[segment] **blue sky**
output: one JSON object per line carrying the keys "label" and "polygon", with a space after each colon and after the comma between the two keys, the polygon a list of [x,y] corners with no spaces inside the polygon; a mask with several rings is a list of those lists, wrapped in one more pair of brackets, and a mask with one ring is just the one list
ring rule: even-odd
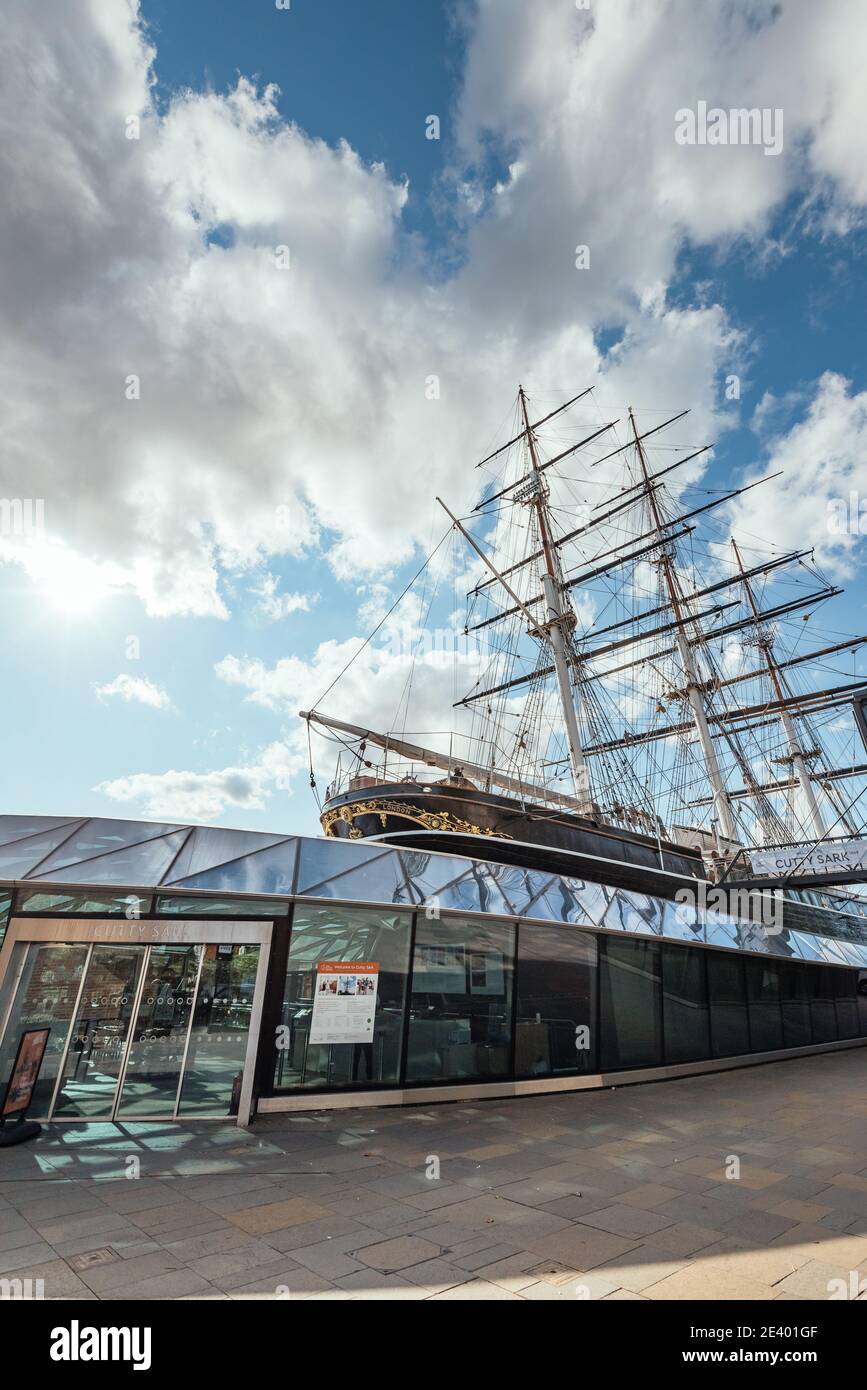
{"label": "blue sky", "polygon": [[[859,439],[864,426],[865,172],[846,125],[865,31],[845,31],[839,5],[811,18],[785,15],[770,53],[745,22],[727,69],[715,65],[727,6],[711,6],[704,22],[682,9],[683,60],[665,50],[665,28],[635,29],[635,72],[664,51],[676,93],[786,106],[790,142],[782,158],[676,167],[667,143],[646,186],[625,193],[647,161],[641,137],[627,120],[611,53],[625,42],[609,7],[593,35],[569,28],[574,53],[551,37],[564,18],[554,0],[496,9],[423,0],[292,0],[291,10],[227,0],[144,0],[133,38],[81,2],[61,36],[31,31],[23,5],[9,15],[25,56],[55,42],[70,105],[67,161],[51,130],[27,125],[26,99],[40,97],[38,72],[19,95],[23,164],[68,232],[71,268],[48,240],[46,214],[27,232],[27,198],[11,246],[48,305],[10,313],[6,333],[17,354],[8,496],[24,496],[37,477],[59,539],[90,563],[116,566],[91,603],[87,578],[42,581],[15,559],[0,567],[0,603],[6,637],[4,811],[171,817],[169,794],[116,792],[123,778],[216,775],[217,800],[179,799],[175,816],[280,831],[313,829],[317,820],[296,746],[286,786],[273,777],[274,745],[295,738],[294,693],[328,683],[336,662],[316,655],[322,641],[345,642],[365,630],[359,607],[400,592],[429,538],[442,532],[432,495],[441,488],[465,507],[471,463],[511,408],[519,375],[541,400],[582,386],[593,363],[600,402],[654,409],[694,407],[702,441],[725,422],[705,487],[735,486],[774,452],[792,460],[791,544],[825,543],[825,498],[867,480]],[[255,325],[245,341],[246,254],[279,239],[283,179],[290,227],[301,210],[311,225],[298,232],[304,303],[256,300]],[[556,289],[543,236],[559,219],[565,249],[609,218],[612,235],[592,290]],[[159,364],[143,377],[142,431],[131,445],[100,412],[107,371],[132,372],[140,359]],[[424,407],[386,386],[414,353],[416,378],[437,370],[448,387],[428,457]],[[833,614],[835,629],[865,629],[861,540],[829,558],[850,589]],[[239,534],[251,497],[274,513],[285,483],[292,510],[292,545],[264,545]],[[852,457],[827,437],[818,406],[830,372],[843,379],[853,421]],[[821,52],[825,85],[781,90],[778,58]],[[100,154],[105,130],[137,101],[145,116],[140,147]],[[269,620],[253,593],[266,576],[310,605]],[[250,413],[246,433],[203,441],[235,388]],[[161,708],[98,690],[125,674],[165,692]],[[288,657],[308,669],[263,704],[263,674]],[[785,544],[784,493],[754,523]],[[234,799],[219,776],[235,768],[261,784]],[[811,508],[810,449],[832,457]],[[744,381],[736,419],[721,397],[729,371]],[[357,166],[327,159],[310,141],[356,151]],[[240,77],[258,85],[243,112],[228,100]],[[106,115],[77,130],[75,112],[104,102]],[[185,205],[198,207],[202,244],[182,224]],[[270,113],[255,105],[270,82],[280,89]],[[440,115],[442,139],[423,138],[428,114]],[[187,604],[184,589],[212,584],[206,599]],[[72,179],[90,180],[91,215]],[[337,224],[351,206],[344,254]],[[279,142],[282,122],[302,132]],[[318,305],[329,332],[316,339]],[[226,679],[227,657],[244,678]],[[646,216],[647,237],[629,240]]]}

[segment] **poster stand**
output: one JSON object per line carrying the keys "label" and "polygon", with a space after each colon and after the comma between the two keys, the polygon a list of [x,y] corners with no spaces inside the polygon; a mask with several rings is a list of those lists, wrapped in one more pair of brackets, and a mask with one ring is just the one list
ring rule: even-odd
{"label": "poster stand", "polygon": [[41,1133],[42,1127],[39,1123],[26,1120],[26,1113],[30,1106],[47,1045],[50,1028],[27,1029],[21,1034],[10,1078],[0,1108],[0,1148],[10,1147],[36,1137]]}

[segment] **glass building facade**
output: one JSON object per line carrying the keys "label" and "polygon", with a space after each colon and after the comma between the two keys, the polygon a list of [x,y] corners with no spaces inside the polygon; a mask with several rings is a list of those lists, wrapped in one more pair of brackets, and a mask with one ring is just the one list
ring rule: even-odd
{"label": "glass building facade", "polygon": [[341,1103],[365,1093],[366,1103],[510,1093],[601,1085],[611,1076],[665,1075],[867,1039],[867,939],[843,939],[832,930],[834,913],[814,906],[819,930],[741,919],[590,881],[451,855],[363,843],[131,821],[0,817],[0,931],[8,934],[0,953],[0,1099],[23,1031],[47,1025],[52,1031],[30,1114],[63,1120],[214,1116]]}

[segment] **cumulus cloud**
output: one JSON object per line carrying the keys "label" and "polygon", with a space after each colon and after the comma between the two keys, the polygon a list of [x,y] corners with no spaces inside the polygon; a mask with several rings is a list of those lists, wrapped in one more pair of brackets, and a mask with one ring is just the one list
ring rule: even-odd
{"label": "cumulus cloud", "polygon": [[735,535],[758,536],[765,547],[776,546],[782,550],[815,546],[816,561],[834,578],[850,577],[861,559],[860,546],[867,529],[867,391],[856,392],[841,374],[827,371],[815,384],[801,416],[789,429],[768,438],[766,457],[757,476],[782,470],[782,476],[732,503],[729,520]]}
{"label": "cumulus cloud", "polygon": [[271,573],[266,573],[258,584],[251,586],[250,592],[257,598],[256,611],[271,621],[278,621],[296,612],[307,612],[316,600],[316,596],[303,593],[280,592],[279,579]]}
{"label": "cumulus cloud", "polygon": [[[44,496],[48,539],[100,566],[104,586],[134,591],[152,614],[228,615],[222,576],[325,545],[337,574],[350,580],[405,560],[426,534],[435,485],[462,502],[472,486],[467,468],[521,378],[552,394],[596,379],[610,399],[694,403],[709,426],[720,414],[715,377],[736,343],[719,307],[666,308],[666,290],[685,239],[708,244],[762,234],[773,211],[795,191],[849,225],[867,195],[855,140],[867,11],[838,0],[819,6],[622,1],[581,11],[555,0],[481,0],[475,9],[459,112],[452,187],[466,217],[461,270],[435,281],[401,222],[408,189],[380,165],[366,163],[345,142],[332,149],[279,115],[275,88],[242,77],[230,92],[176,92],[160,112],[152,97],[154,51],[133,3],[70,0],[58,25],[23,0],[12,0],[4,16],[5,72],[0,119],[19,133],[1,157],[5,210],[1,252],[12,269],[0,324],[7,494]],[[726,105],[783,106],[787,148],[773,161],[754,148],[688,148],[674,143],[674,111],[702,99]],[[57,571],[38,549],[6,538],[3,549],[48,585]],[[616,353],[600,355],[594,333],[612,322],[626,330]],[[485,165],[490,150],[511,151],[506,177]],[[590,270],[574,269],[575,244],[590,245]],[[426,396],[430,376],[440,378],[439,400]],[[140,120],[139,139],[129,139],[131,115]]]}
{"label": "cumulus cloud", "polygon": [[116,802],[133,803],[147,816],[197,822],[211,821],[227,810],[255,811],[263,809],[274,790],[289,790],[291,779],[301,768],[303,761],[282,743],[276,742],[266,747],[258,758],[248,764],[202,772],[171,770],[161,773],[136,773],[102,782],[94,789]]}
{"label": "cumulus cloud", "polygon": [[120,673],[110,682],[95,685],[95,691],[98,698],[103,701],[116,697],[127,703],[138,703],[157,709],[167,709],[171,707],[171,698],[165,690],[144,676],[132,676],[127,673]]}
{"label": "cumulus cloud", "polygon": [[[56,598],[82,602],[95,593],[133,592],[151,615],[229,618],[229,592],[253,592],[265,617],[303,610],[302,595],[278,590],[274,561],[325,552],[337,577],[376,605],[378,584],[428,542],[434,492],[466,506],[480,478],[469,465],[485,452],[519,381],[548,401],[595,383],[594,421],[614,417],[628,400],[647,409],[694,407],[688,437],[702,444],[737,420],[720,391],[720,374],[749,365],[746,340],[708,293],[672,296],[679,255],[692,244],[724,251],[738,240],[760,257],[781,207],[826,238],[853,227],[867,203],[867,171],[859,141],[867,8],[841,0],[795,5],[762,0],[617,0],[582,10],[560,0],[481,0],[467,9],[466,65],[441,200],[460,226],[441,271],[404,227],[405,181],[342,142],[332,147],[291,123],[291,99],[243,74],[229,92],[174,92],[159,110],[153,96],[155,50],[133,0],[67,0],[60,24],[24,0],[9,0],[0,34],[6,79],[0,92],[0,123],[17,134],[0,152],[4,205],[0,250],[10,271],[0,314],[0,399],[4,416],[3,494],[45,500],[45,535],[0,537],[0,559],[15,561]],[[816,498],[862,478],[844,426],[863,432],[863,402],[836,377],[822,379],[805,419],[772,442],[768,461],[786,466],[785,507],[749,496],[762,536],[815,534]],[[150,813],[212,818],[226,807],[259,807],[274,784],[275,746],[248,766],[207,773],[136,774],[101,785],[110,798],[143,801]],[[254,701],[280,713],[321,693],[354,648],[352,643],[323,643],[310,663],[227,655],[218,673]],[[782,108],[786,148],[772,160],[755,147],[680,146],[674,139],[676,112],[704,100],[716,106]],[[392,629],[388,650],[368,651],[328,704],[335,713],[381,725],[401,702],[407,671]],[[452,681],[428,652],[421,718],[442,729]],[[827,547],[832,563],[851,564],[855,540],[836,537]],[[576,246],[589,247],[589,268],[576,269]],[[478,656],[465,655],[465,674],[478,676]],[[769,402],[756,424],[774,425]]]}

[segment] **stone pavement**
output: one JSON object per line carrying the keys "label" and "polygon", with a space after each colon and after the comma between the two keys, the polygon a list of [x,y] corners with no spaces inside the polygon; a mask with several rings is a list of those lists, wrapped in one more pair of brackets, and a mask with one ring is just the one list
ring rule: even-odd
{"label": "stone pavement", "polygon": [[47,1299],[576,1299],[827,1300],[831,1279],[867,1289],[867,1052],[864,1048],[681,1081],[521,1100],[262,1118],[249,1133],[226,1123],[54,1125],[34,1144],[0,1152],[0,1280],[40,1280]]}

